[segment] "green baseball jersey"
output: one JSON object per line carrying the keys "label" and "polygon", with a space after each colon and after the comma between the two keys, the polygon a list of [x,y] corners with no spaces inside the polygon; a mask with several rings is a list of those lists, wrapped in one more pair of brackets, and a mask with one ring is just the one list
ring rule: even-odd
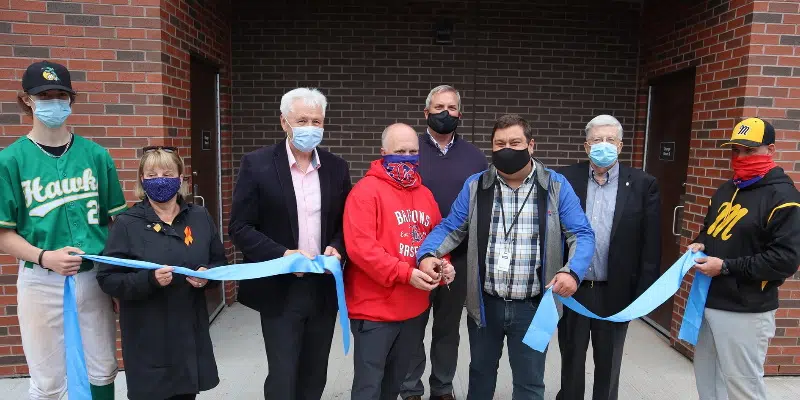
{"label": "green baseball jersey", "polygon": [[[64,154],[57,158],[47,153],[25,135],[0,152],[0,228],[13,229],[30,244],[45,250],[56,250],[66,246],[76,247],[88,254],[95,255],[100,254],[104,248],[107,235],[109,217],[121,213],[127,207],[115,166],[107,150],[95,143],[74,134],[73,142]],[[87,261],[80,270],[91,269],[92,263]],[[25,267],[32,267],[32,263],[26,261]]]}

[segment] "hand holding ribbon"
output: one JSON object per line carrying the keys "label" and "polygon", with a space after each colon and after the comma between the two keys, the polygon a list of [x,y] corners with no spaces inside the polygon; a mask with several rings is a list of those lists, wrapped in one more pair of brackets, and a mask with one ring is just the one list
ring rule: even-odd
{"label": "hand holding ribbon", "polygon": [[[696,259],[706,257],[702,251],[693,252],[688,251],[674,264],[649,288],[626,308],[614,315],[607,317],[600,317],[590,311],[571,297],[563,297],[553,293],[553,288],[548,289],[544,294],[531,324],[522,342],[537,351],[544,352],[556,329],[559,319],[555,301],[556,297],[565,306],[578,313],[590,318],[616,322],[627,322],[647,315],[675,294],[680,288],[684,277],[695,264]],[[691,289],[679,335],[679,339],[683,339],[692,344],[696,344],[711,278],[703,274],[696,274]]]}
{"label": "hand holding ribbon", "polygon": [[573,295],[577,290],[577,286],[578,284],[575,279],[570,273],[560,272],[555,275],[546,288],[553,291],[557,295],[561,297],[568,297]]}
{"label": "hand holding ribbon", "polygon": [[[343,334],[343,346],[345,355],[350,351],[349,318],[344,295],[343,275],[338,253],[330,256],[320,256],[309,258],[299,253],[295,253],[275,260],[253,263],[227,265],[206,270],[194,270],[180,266],[171,267],[170,274],[179,274],[194,278],[189,282],[204,282],[201,280],[240,280],[261,278],[292,273],[329,273],[334,276],[339,310],[339,319]],[[91,396],[83,350],[74,291],[74,276],[66,276],[64,293],[64,318],[68,389],[70,400],[91,400]],[[101,263],[138,269],[162,270],[166,268],[162,265],[144,261],[131,260],[102,256],[79,254],[80,257]]]}

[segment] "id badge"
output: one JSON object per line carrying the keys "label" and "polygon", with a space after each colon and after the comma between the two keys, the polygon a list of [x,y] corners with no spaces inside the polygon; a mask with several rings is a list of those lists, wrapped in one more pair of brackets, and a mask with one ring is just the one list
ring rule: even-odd
{"label": "id badge", "polygon": [[509,246],[504,245],[501,250],[499,258],[497,260],[495,267],[498,271],[506,273],[510,271],[511,258],[511,254],[509,250]]}

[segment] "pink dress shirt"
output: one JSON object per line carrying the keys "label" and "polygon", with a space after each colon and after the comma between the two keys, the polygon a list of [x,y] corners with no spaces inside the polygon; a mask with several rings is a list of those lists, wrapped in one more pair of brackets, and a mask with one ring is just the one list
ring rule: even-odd
{"label": "pink dress shirt", "polygon": [[311,162],[305,172],[299,168],[287,140],[286,145],[296,202],[298,221],[298,249],[306,252],[313,256],[319,255],[321,248],[321,190],[318,170],[321,165],[316,148],[313,152]]}

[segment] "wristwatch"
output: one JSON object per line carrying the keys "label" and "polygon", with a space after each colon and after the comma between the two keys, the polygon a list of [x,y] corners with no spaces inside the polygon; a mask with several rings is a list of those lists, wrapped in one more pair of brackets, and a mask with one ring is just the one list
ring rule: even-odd
{"label": "wristwatch", "polygon": [[723,261],[721,269],[721,274],[726,276],[730,274],[730,271],[728,267],[727,261]]}

